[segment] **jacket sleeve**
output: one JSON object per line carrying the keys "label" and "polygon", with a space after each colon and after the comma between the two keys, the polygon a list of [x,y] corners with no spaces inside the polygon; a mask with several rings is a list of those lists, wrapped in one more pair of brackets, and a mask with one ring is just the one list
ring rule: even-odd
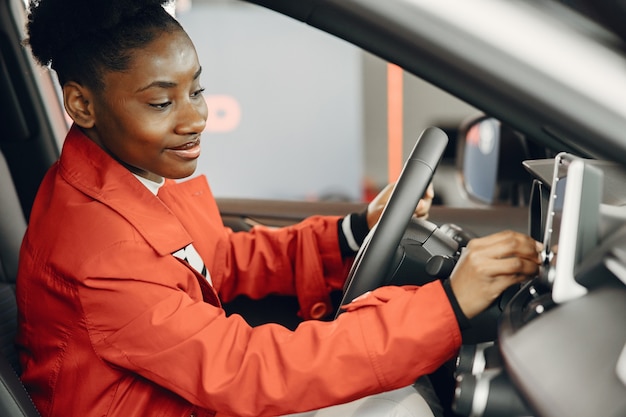
{"label": "jacket sleeve", "polygon": [[178,219],[193,238],[193,244],[202,257],[211,275],[213,284],[222,300],[228,301],[239,295],[246,295],[252,298],[261,298],[269,294],[297,295],[300,307],[300,314],[304,319],[321,318],[333,310],[329,294],[333,289],[341,289],[349,270],[351,258],[343,258],[339,247],[338,224],[339,216],[313,216],[295,225],[276,229],[258,226],[247,232],[233,232],[222,224],[220,213],[208,185],[202,176],[193,180],[180,183],[175,186],[164,186],[159,192],[159,196],[175,214]]}
{"label": "jacket sleeve", "polygon": [[227,231],[225,240],[219,245],[211,273],[214,278],[221,300],[228,301],[241,293],[257,300],[269,294],[297,295],[300,307],[300,315],[306,319],[319,319],[333,311],[329,294],[333,290],[341,289],[348,273],[352,258],[343,258],[339,249],[338,224],[340,217],[330,216],[315,216],[295,225],[276,229],[260,226],[255,227],[249,232],[237,232]]}
{"label": "jacket sleeve", "polygon": [[[84,265],[86,271],[102,271],[85,278],[78,287],[78,295],[94,351],[106,362],[138,374],[204,408],[239,416],[270,416],[309,410],[352,400],[367,395],[408,385],[420,376],[429,373],[453,356],[460,344],[461,339],[454,315],[441,284],[436,282],[420,287],[384,287],[368,294],[347,307],[347,311],[333,322],[307,321],[294,331],[272,324],[251,328],[237,315],[226,317],[222,309],[202,300],[196,276],[180,262],[171,257],[156,257],[152,249],[129,243],[90,259]],[[106,270],[115,271],[125,270],[125,276],[107,276]]]}

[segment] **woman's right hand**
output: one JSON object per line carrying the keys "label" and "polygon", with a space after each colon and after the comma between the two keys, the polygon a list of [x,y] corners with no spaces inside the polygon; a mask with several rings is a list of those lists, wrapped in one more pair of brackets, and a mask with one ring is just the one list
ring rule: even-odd
{"label": "woman's right hand", "polygon": [[450,277],[450,284],[461,309],[468,318],[472,318],[488,307],[505,289],[514,284],[536,276],[541,262],[540,254],[542,245],[527,235],[511,231],[503,231],[485,237],[472,239],[462,252],[459,260]]}

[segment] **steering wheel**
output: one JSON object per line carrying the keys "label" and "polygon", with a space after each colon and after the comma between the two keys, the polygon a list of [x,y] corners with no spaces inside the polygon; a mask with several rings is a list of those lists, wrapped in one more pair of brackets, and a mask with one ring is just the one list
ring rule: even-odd
{"label": "steering wheel", "polygon": [[[391,260],[414,213],[417,205],[432,179],[435,170],[440,161],[448,143],[448,137],[442,130],[434,127],[429,127],[422,132],[403,168],[377,224],[372,229],[358,251],[344,287],[343,297],[340,306],[349,303],[357,297],[381,286],[384,282],[389,271]],[[342,312],[341,307],[335,318]]]}

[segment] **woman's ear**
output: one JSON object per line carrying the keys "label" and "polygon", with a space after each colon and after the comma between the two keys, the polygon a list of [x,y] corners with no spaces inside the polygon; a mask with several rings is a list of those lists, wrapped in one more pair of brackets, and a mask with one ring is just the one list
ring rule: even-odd
{"label": "woman's ear", "polygon": [[95,123],[95,115],[93,109],[93,94],[89,89],[73,81],[69,81],[63,87],[63,92],[64,106],[68,114],[77,125],[83,128],[92,128]]}

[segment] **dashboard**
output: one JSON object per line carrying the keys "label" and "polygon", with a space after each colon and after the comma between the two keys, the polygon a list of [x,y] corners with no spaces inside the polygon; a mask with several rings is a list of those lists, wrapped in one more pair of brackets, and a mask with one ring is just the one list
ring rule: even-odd
{"label": "dashboard", "polygon": [[455,397],[452,408],[461,416],[526,416],[535,415],[546,417],[603,415],[617,417],[626,415],[626,191],[623,186],[626,182],[626,173],[619,165],[603,161],[584,159],[562,152],[552,159],[525,161],[524,166],[534,177],[529,210],[530,235],[544,244],[544,263],[538,276],[522,286],[507,304],[498,323],[497,337],[491,342],[463,346],[457,360]]}

